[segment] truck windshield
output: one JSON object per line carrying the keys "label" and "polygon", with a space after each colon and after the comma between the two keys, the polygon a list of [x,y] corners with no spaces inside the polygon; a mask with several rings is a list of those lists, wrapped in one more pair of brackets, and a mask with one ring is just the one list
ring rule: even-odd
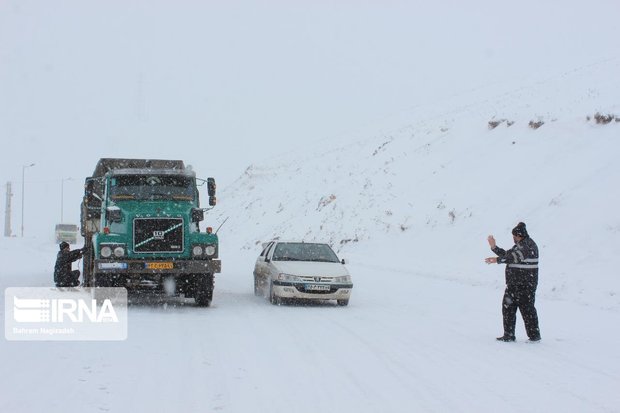
{"label": "truck windshield", "polygon": [[338,263],[339,262],[338,258],[329,245],[325,244],[309,243],[290,243],[278,243],[272,257],[273,261],[305,261],[328,262]]}
{"label": "truck windshield", "polygon": [[194,199],[195,189],[194,178],[183,176],[155,175],[120,175],[110,178],[110,198],[116,201],[121,200],[157,200],[164,199],[192,201]]}

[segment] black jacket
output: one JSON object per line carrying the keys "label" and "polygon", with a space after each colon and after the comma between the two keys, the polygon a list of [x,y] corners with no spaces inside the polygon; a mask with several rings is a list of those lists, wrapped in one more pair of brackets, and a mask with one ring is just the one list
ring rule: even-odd
{"label": "black jacket", "polygon": [[492,250],[498,257],[497,264],[507,264],[505,273],[506,279],[506,285],[526,285],[532,288],[536,288],[538,283],[538,265],[539,253],[537,245],[529,236],[514,245],[510,250],[506,251],[496,246]]}
{"label": "black jacket", "polygon": [[78,249],[79,250],[67,251],[69,252],[63,250],[58,252],[54,270],[54,279],[55,283],[63,282],[68,277],[71,272],[71,263],[78,260],[82,255],[82,250]]}

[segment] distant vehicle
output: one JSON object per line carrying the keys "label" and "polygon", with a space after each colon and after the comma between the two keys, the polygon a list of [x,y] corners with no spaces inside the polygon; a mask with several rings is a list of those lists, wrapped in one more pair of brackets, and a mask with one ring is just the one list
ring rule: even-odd
{"label": "distant vehicle", "polygon": [[74,224],[57,224],[55,227],[55,235],[56,243],[64,242],[68,242],[70,244],[74,244],[77,242],[78,226]]}
{"label": "distant vehicle", "polygon": [[338,305],[343,306],[348,305],[353,285],[349,273],[344,265],[346,260],[340,261],[337,256],[329,245],[321,243],[287,242],[273,241],[263,244],[263,249],[256,261],[254,272],[254,292],[256,296],[263,296],[267,293],[271,304],[280,304],[285,299],[336,300]]}

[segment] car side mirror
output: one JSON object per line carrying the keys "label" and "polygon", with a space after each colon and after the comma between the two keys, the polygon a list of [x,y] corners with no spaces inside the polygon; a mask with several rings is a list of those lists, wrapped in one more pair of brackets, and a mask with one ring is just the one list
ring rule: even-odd
{"label": "car side mirror", "polygon": [[348,261],[343,258],[341,261],[341,262],[344,266],[347,262]]}
{"label": "car side mirror", "polygon": [[265,257],[265,262],[268,263],[271,261],[268,257]]}

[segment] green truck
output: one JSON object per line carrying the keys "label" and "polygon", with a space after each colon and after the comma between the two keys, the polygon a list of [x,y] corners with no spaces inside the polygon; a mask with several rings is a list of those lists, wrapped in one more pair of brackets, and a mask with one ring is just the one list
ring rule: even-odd
{"label": "green truck", "polygon": [[124,287],[131,291],[156,291],[193,297],[199,306],[209,306],[213,298],[214,275],[221,272],[221,262],[218,258],[219,250],[218,235],[209,227],[201,233],[199,224],[204,218],[205,209],[200,207],[198,187],[206,184],[210,208],[216,205],[216,186],[214,178],[197,179],[194,171],[179,160],[118,159],[105,158],[99,160],[92,176],[85,179],[85,191],[81,207],[81,232],[85,240],[83,264],[84,285],[90,287]]}

